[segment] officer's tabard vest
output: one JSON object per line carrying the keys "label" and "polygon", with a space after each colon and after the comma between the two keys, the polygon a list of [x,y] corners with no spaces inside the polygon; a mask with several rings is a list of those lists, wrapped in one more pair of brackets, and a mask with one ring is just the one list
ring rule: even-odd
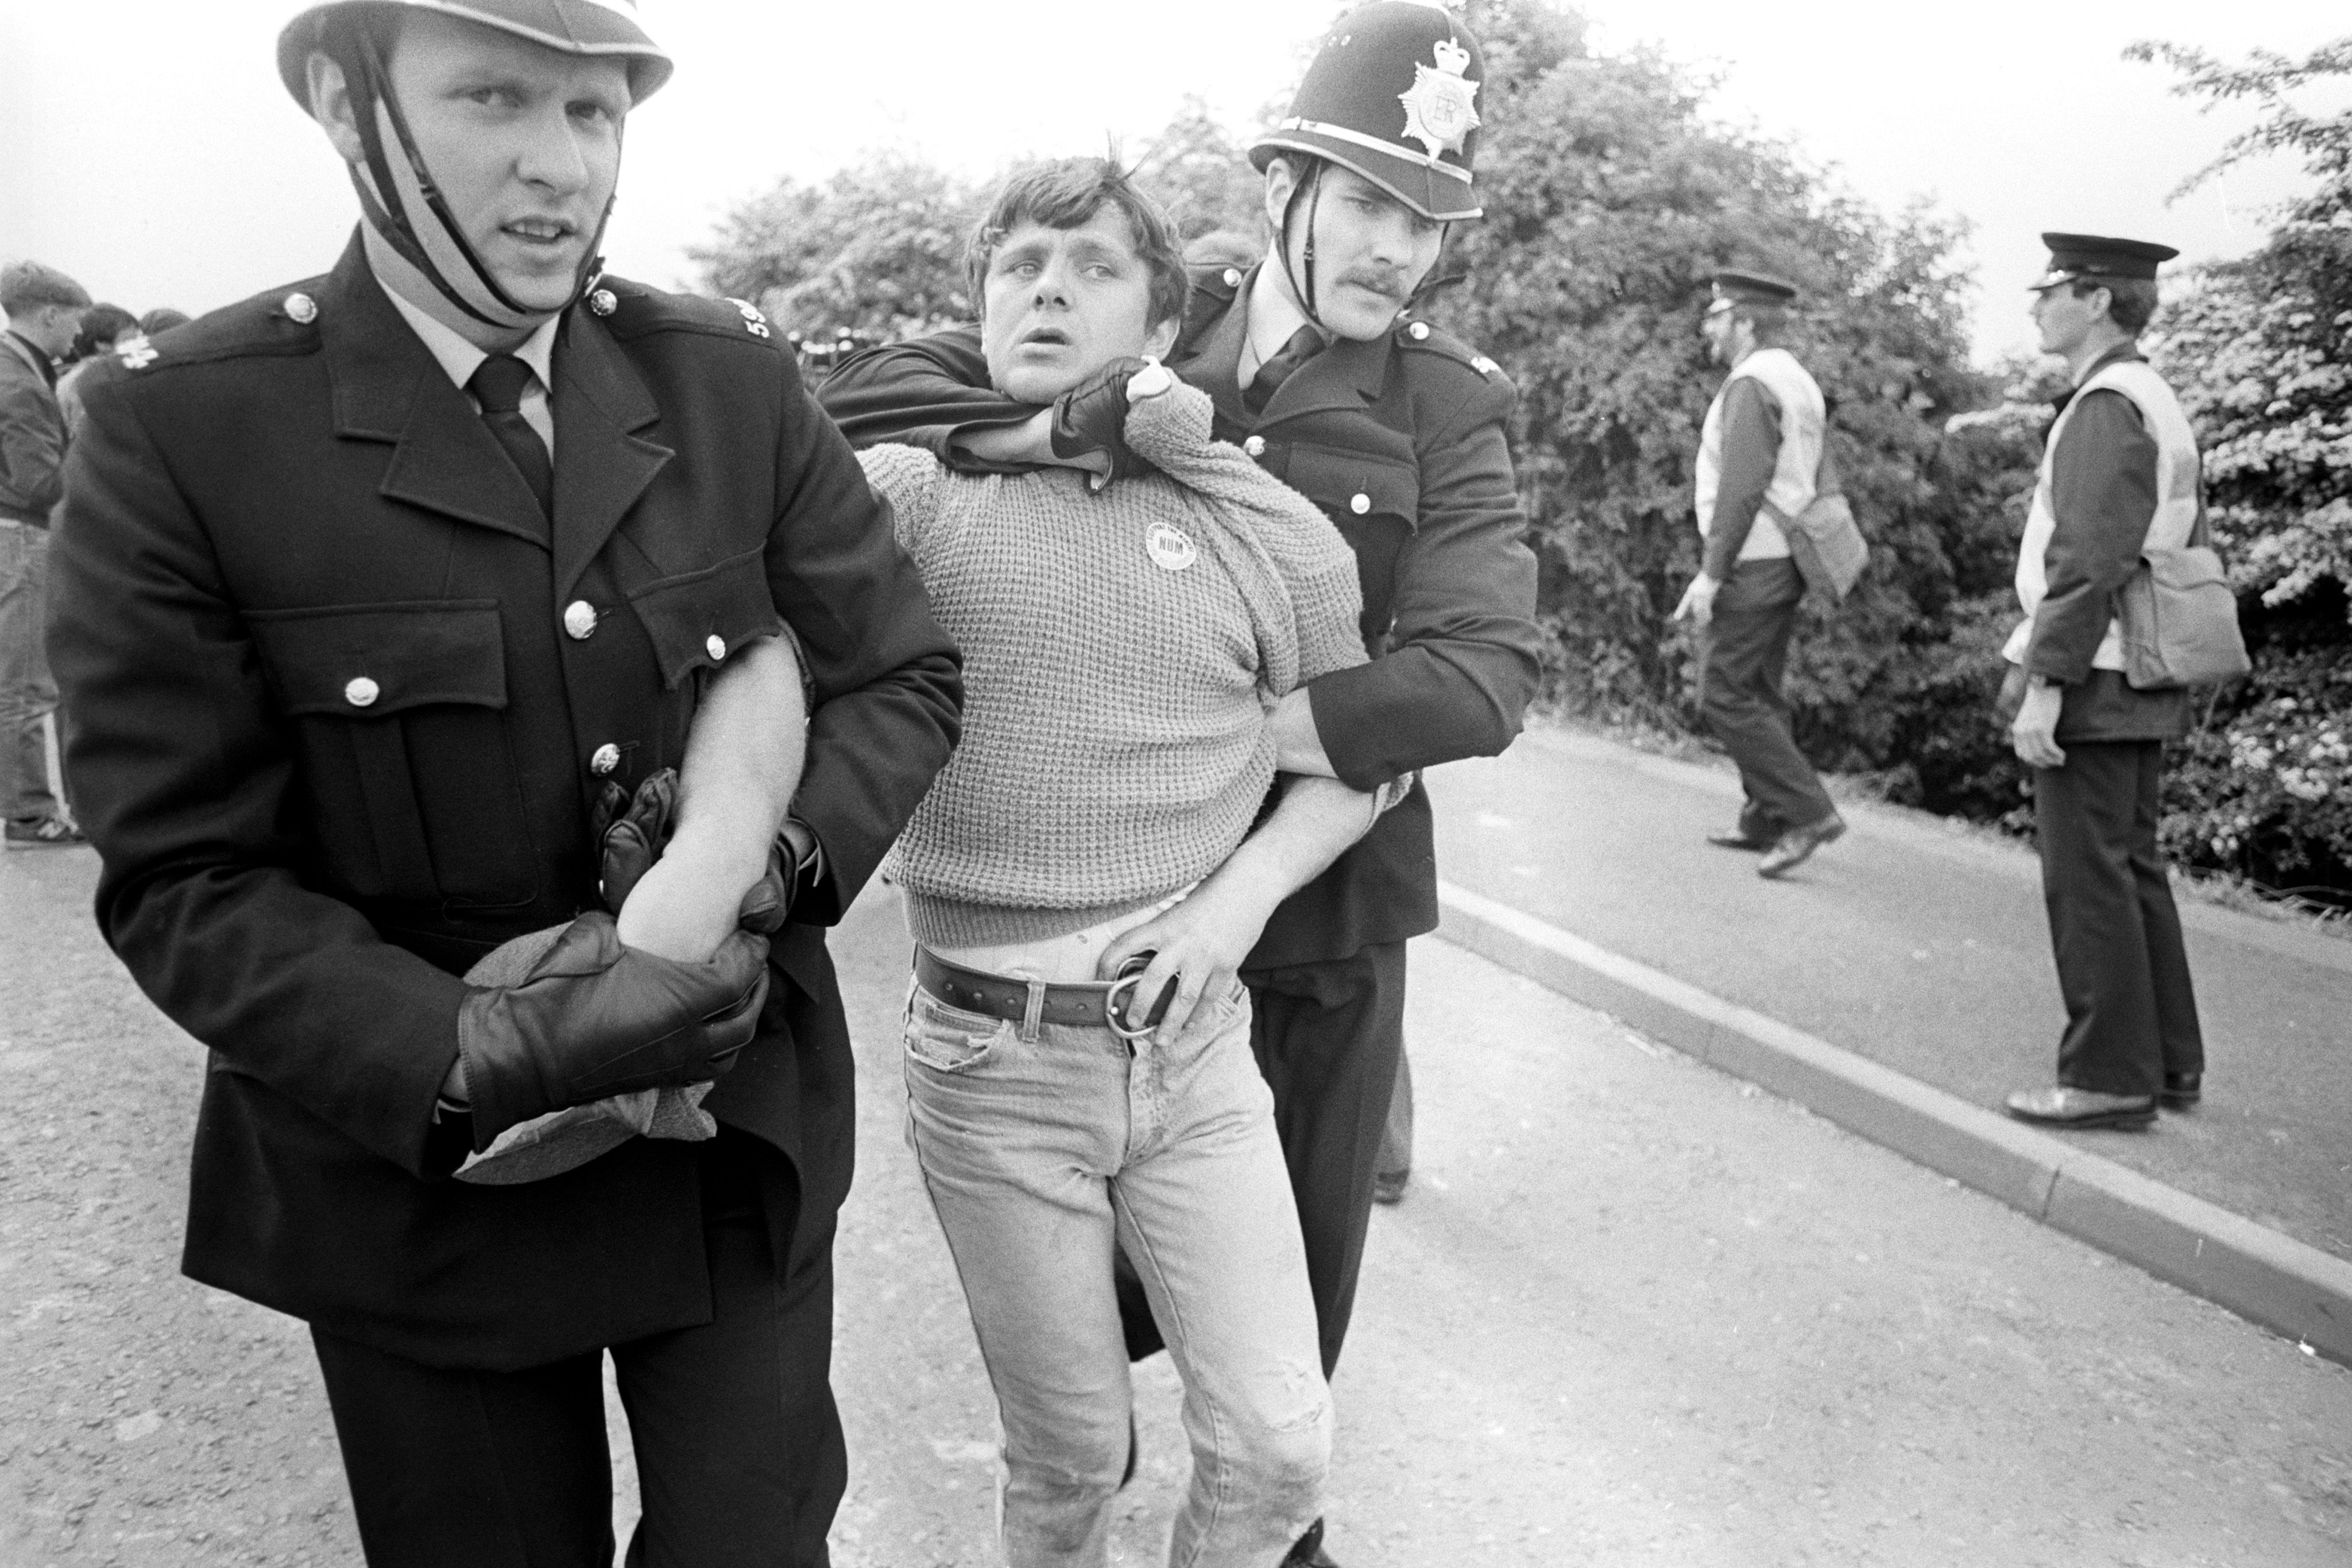
{"label": "officer's tabard vest", "polygon": [[[2099,390],[2116,391],[2130,400],[2158,446],[2157,502],[2143,548],[2179,549],[2185,545],[2198,517],[2200,458],[2194,433],[2171,388],[2144,361],[2122,361],[2108,365],[2083,384],[2060,415],[2050,433],[2016,569],[2015,586],[2025,618],[2003,648],[2006,659],[2022,664],[2038,607],[2047,593],[2046,552],[2057,525],[2053,500],[2053,460],[2074,414],[2088,393]],[[2095,669],[2126,670],[2120,624],[2111,620],[2092,663]]]}
{"label": "officer's tabard vest", "polygon": [[[1795,517],[1815,499],[1826,421],[1824,396],[1812,378],[1786,349],[1764,348],[1751,352],[1732,370],[1707,412],[1696,466],[1696,498],[1698,528],[1704,538],[1711,526],[1721,476],[1724,408],[1729,390],[1739,379],[1753,377],[1772,393],[1780,410],[1780,448],[1766,500],[1783,516]],[[1789,558],[1790,549],[1783,531],[1769,514],[1759,512],[1738,556],[1738,560]]]}

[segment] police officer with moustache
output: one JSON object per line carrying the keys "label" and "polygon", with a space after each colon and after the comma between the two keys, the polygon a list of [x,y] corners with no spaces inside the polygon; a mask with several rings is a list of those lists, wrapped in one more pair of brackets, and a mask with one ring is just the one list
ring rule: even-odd
{"label": "police officer with moustache", "polygon": [[[1284,121],[1250,152],[1263,175],[1271,246],[1256,267],[1199,267],[1170,368],[1214,399],[1215,430],[1324,508],[1358,555],[1370,664],[1320,678],[1285,699],[1275,716],[1283,770],[1332,775],[1360,789],[1441,762],[1501,752],[1514,738],[1539,680],[1535,575],[1504,432],[1515,394],[1495,363],[1420,318],[1412,306],[1440,256],[1447,225],[1481,215],[1472,183],[1483,66],[1478,42],[1441,7],[1381,0],[1346,15],[1324,40]],[[1240,964],[1253,994],[1255,1036],[1300,1210],[1327,1372],[1338,1363],[1360,1267],[1379,1146],[1402,1057],[1405,942],[1438,921],[1430,803],[1419,788],[1327,873],[1282,905],[1246,954],[1223,955],[1204,931],[1182,967]],[[1117,365],[1041,410],[991,392],[977,332],[962,330],[875,350],[845,363],[822,388],[823,402],[855,444],[908,441],[971,471],[1061,462],[1114,476],[1133,467],[1117,435],[1129,364]],[[1138,1294],[1129,1299],[1130,1348],[1141,1355],[1160,1345]],[[1318,1526],[1293,1560],[1324,1563]]]}
{"label": "police officer with moustache", "polygon": [[2147,550],[2181,549],[2202,528],[2201,462],[2194,433],[2173,392],[2140,354],[2137,340],[2158,304],[2158,267],[2179,253],[2147,242],[2050,232],[2050,267],[2032,287],[2042,350],[2065,358],[2074,385],[2049,435],[2019,559],[2015,583],[2025,618],[2006,645],[2013,749],[2032,770],[2038,845],[2054,956],[2067,1014],[2054,1084],[2012,1092],[2006,1106],[2020,1120],[2063,1127],[2146,1127],[2161,1103],[2184,1110],[2200,1099],[2204,1046],[2181,929],[2158,841],[2164,742],[2187,733],[2189,697],[2184,689],[2139,690],[2129,685],[2116,598]]}
{"label": "police officer with moustache", "polygon": [[[850,1176],[852,1070],[844,1014],[823,938],[924,792],[956,736],[959,664],[858,466],[759,313],[595,276],[627,116],[672,69],[625,5],[600,0],[344,0],[303,9],[279,38],[281,78],[348,164],[363,221],[333,272],[215,312],[93,376],[55,552],[53,656],[75,722],[68,762],[103,869],[96,906],[104,935],[152,998],[212,1051],[195,1138],[184,1270],[310,1323],[370,1563],[602,1565],[613,1557],[600,1362],[610,1349],[634,1434],[646,1507],[630,1563],[821,1563],[845,1468],[828,1380],[832,1230]],[[705,1141],[634,1138],[575,1168],[519,1186],[450,1179],[510,1126],[619,1092],[712,1082]],[[552,945],[504,984],[468,983],[478,961],[551,929]],[[629,805],[682,768],[667,854],[646,868],[661,832]],[[734,927],[742,898],[758,901],[773,942]]]}

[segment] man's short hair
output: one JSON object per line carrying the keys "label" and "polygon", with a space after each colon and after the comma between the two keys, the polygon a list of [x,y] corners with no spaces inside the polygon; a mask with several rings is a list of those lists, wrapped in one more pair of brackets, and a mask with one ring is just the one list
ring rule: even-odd
{"label": "man's short hair", "polygon": [[2105,288],[2110,294],[2109,316],[2118,329],[2135,338],[2147,328],[2159,301],[2158,286],[2155,279],[2104,277],[2073,279],[2069,288],[2076,298],[2087,298],[2097,289]]}
{"label": "man's short hair", "polygon": [[78,361],[108,351],[115,339],[123,332],[140,329],[138,319],[123,308],[109,303],[98,303],[85,310],[68,355],[68,359]]}
{"label": "man's short hair", "polygon": [[1148,322],[1153,326],[1182,316],[1190,284],[1176,230],[1160,206],[1139,188],[1115,158],[1087,156],[1040,162],[1014,171],[999,188],[988,214],[972,234],[966,250],[967,278],[975,316],[984,312],[986,274],[995,248],[1020,225],[1033,222],[1051,229],[1075,229],[1091,221],[1106,204],[1115,206],[1126,218],[1134,247],[1149,274]]}
{"label": "man's short hair", "polygon": [[11,316],[22,315],[51,305],[76,309],[87,308],[91,303],[90,296],[73,279],[55,269],[33,261],[21,261],[0,269],[0,311]]}
{"label": "man's short hair", "polygon": [[170,308],[155,308],[141,318],[139,323],[142,331],[151,336],[176,327],[187,324],[192,319],[187,313]]}

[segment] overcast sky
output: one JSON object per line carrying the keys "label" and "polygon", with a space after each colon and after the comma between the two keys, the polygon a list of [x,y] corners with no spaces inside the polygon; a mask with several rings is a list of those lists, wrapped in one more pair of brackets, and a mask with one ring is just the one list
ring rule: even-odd
{"label": "overcast sky", "polygon": [[[1713,112],[1794,143],[1883,208],[1925,194],[1975,224],[1979,354],[2023,343],[2022,286],[2039,268],[2043,227],[2161,239],[2195,259],[2236,254],[2260,240],[2262,209],[2294,187],[2291,167],[2247,171],[2169,207],[2165,195],[2250,118],[2243,110],[2206,114],[2168,93],[2169,72],[2119,59],[2133,38],[2172,38],[2234,57],[2255,46],[2295,53],[2352,30],[2352,10],[2336,0],[1968,1],[1930,6],[1706,0],[1594,0],[1584,8],[1604,49],[1648,40],[1724,76]],[[678,61],[674,82],[632,120],[621,194],[607,247],[614,270],[659,284],[690,285],[685,253],[730,205],[785,175],[819,178],[866,149],[888,145],[983,174],[1014,155],[1093,150],[1109,131],[1137,142],[1165,123],[1188,91],[1238,123],[1293,85],[1307,47],[1337,10],[1332,0],[871,0],[821,5],[746,0],[643,0],[644,20]],[[97,295],[141,311],[163,303],[198,311],[327,267],[355,212],[340,163],[276,81],[271,44],[294,5],[283,0],[0,0],[0,260],[32,256],[71,272]]]}

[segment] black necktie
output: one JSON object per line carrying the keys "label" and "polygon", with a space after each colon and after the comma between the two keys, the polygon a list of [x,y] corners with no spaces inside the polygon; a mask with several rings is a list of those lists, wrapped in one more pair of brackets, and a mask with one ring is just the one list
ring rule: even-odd
{"label": "black necktie", "polygon": [[484,422],[538,498],[542,514],[551,517],[552,478],[551,463],[545,442],[520,412],[520,398],[536,379],[531,367],[512,355],[491,355],[481,363],[467,384],[480,404]]}
{"label": "black necktie", "polygon": [[1305,362],[1323,349],[1325,340],[1312,326],[1301,326],[1275,355],[1264,361],[1244,392],[1244,404],[1253,415],[1262,413],[1278,387]]}

